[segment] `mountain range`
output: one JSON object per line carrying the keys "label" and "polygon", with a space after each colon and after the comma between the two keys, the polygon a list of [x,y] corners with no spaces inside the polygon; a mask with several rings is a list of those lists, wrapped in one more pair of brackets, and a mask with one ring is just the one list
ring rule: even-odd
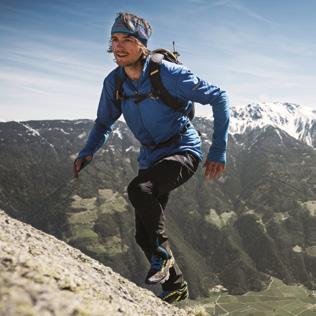
{"label": "mountain range", "polygon": [[[228,147],[228,161],[225,174],[216,181],[208,182],[204,180],[202,164],[197,173],[190,181],[173,192],[166,211],[168,231],[175,256],[189,282],[192,298],[207,296],[215,285],[223,285],[231,294],[241,294],[251,290],[261,290],[267,287],[272,276],[282,279],[286,284],[300,283],[311,289],[316,289],[316,113],[298,105],[287,103],[260,103],[231,109],[231,122]],[[143,281],[148,264],[144,256],[134,241],[134,214],[126,193],[127,184],[137,173],[137,158],[139,145],[124,122],[118,121],[107,145],[100,149],[89,166],[83,170],[78,180],[72,177],[72,164],[86,140],[93,121],[89,120],[45,120],[21,122],[0,122],[0,207],[10,215],[53,235],[74,246],[145,288]],[[212,131],[212,120],[196,116],[193,123],[202,135],[204,152],[208,152]]]}
{"label": "mountain range", "polygon": [[230,132],[233,134],[243,134],[251,130],[258,128],[262,128],[266,126],[272,126],[282,130],[294,138],[300,140],[310,146],[315,147],[316,145],[316,111],[293,103],[269,103],[256,104],[248,104],[245,108],[237,107],[233,107],[231,117]]}

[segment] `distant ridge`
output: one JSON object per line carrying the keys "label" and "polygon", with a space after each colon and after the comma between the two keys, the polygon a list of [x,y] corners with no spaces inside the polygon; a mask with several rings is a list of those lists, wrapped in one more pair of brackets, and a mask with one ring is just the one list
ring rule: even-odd
{"label": "distant ridge", "polygon": [[[310,289],[316,289],[316,200],[316,152],[314,148],[291,136],[281,128],[287,128],[286,124],[267,125],[260,127],[258,123],[267,115],[279,121],[287,115],[299,117],[298,112],[304,108],[290,105],[280,105],[285,114],[278,114],[268,110],[268,106],[258,108],[248,107],[249,113],[244,112],[244,117],[250,116],[243,134],[231,133],[228,138],[227,167],[224,176],[216,181],[206,182],[204,178],[202,164],[189,182],[173,192],[167,210],[169,236],[174,248],[174,253],[190,286],[190,299],[209,295],[210,289],[217,285],[223,285],[231,295],[266,289],[271,275],[288,284],[299,283]],[[83,146],[93,124],[92,120],[48,120],[44,121],[11,122],[0,123],[0,207],[10,215],[61,239],[108,266],[128,279],[143,287],[142,281],[148,267],[148,262],[134,240],[134,211],[128,200],[126,186],[138,172],[137,161],[139,145],[124,122],[117,122],[107,145],[100,149],[90,166],[84,170],[78,179],[73,179],[72,170],[73,161]],[[211,143],[213,122],[197,116],[192,122],[201,133],[202,147],[205,157]],[[315,140],[314,125],[307,130]],[[154,291],[157,295],[160,289],[150,287]],[[237,119],[238,125],[247,120]],[[277,110],[279,106],[273,106],[271,110]]]}

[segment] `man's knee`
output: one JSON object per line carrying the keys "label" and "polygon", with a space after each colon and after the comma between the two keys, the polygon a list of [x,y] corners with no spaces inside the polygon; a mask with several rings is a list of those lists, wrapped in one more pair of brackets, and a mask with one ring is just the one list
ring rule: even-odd
{"label": "man's knee", "polygon": [[151,181],[143,182],[137,177],[132,180],[128,186],[127,190],[129,198],[133,205],[137,204],[138,201],[142,201],[147,196],[152,194],[153,192],[153,185]]}
{"label": "man's knee", "polygon": [[128,196],[130,201],[131,201],[133,205],[135,201],[139,198],[140,194],[141,194],[139,185],[138,178],[136,177],[130,182],[127,188]]}

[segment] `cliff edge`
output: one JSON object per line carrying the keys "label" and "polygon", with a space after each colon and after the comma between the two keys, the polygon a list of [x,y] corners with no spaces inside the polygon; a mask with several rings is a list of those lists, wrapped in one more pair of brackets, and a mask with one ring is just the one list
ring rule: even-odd
{"label": "cliff edge", "polygon": [[186,311],[175,307],[161,301],[150,291],[138,287],[134,284],[113,271],[112,269],[85,255],[80,251],[55,238],[36,229],[31,226],[9,217],[6,213],[0,210],[0,316],[48,316],[52,315],[65,316],[85,316],[146,315],[154,316],[171,315],[188,315]]}

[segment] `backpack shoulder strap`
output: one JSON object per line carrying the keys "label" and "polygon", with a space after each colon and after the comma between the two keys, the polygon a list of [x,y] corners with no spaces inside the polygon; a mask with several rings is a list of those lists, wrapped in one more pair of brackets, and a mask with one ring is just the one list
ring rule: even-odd
{"label": "backpack shoulder strap", "polygon": [[114,103],[116,107],[120,110],[121,110],[122,91],[123,80],[119,72],[119,66],[116,70],[115,75],[115,86]]}
{"label": "backpack shoulder strap", "polygon": [[149,69],[150,81],[153,88],[153,93],[163,101],[166,105],[170,107],[174,110],[177,111],[181,111],[181,110],[183,106],[176,98],[169,93],[162,83],[160,73],[160,64],[161,64],[164,57],[162,54],[153,54],[150,59],[149,65]]}

